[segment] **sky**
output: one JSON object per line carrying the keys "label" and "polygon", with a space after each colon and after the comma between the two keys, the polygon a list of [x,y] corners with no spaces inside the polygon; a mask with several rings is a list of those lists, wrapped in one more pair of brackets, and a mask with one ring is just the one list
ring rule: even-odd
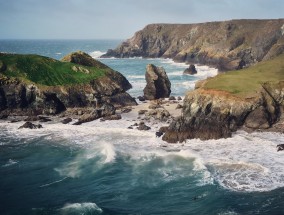
{"label": "sky", "polygon": [[123,39],[130,38],[135,32],[152,23],[196,23],[237,19],[273,19],[284,18],[284,0],[0,0],[0,39]]}

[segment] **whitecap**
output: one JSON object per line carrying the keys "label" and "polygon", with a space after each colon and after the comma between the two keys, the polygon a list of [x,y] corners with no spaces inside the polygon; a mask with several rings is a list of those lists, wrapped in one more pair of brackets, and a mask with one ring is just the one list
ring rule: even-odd
{"label": "whitecap", "polygon": [[19,161],[11,159],[9,159],[7,163],[1,166],[3,167],[7,167],[17,164]]}
{"label": "whitecap", "polygon": [[88,202],[84,202],[86,203],[75,203],[69,204],[71,203],[66,204],[60,209],[62,214],[64,215],[67,214],[87,214],[91,213],[100,214],[104,211],[99,207],[98,207],[96,203]]}
{"label": "whitecap", "polygon": [[89,53],[91,57],[95,59],[98,58],[103,55],[107,53],[105,52],[98,51],[94,51],[90,53]]}

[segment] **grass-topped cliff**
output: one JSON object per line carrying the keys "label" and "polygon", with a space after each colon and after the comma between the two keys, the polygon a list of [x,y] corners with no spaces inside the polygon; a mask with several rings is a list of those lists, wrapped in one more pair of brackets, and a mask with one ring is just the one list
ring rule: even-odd
{"label": "grass-topped cliff", "polygon": [[100,97],[103,102],[107,102],[117,106],[136,105],[135,101],[126,91],[132,87],[126,78],[118,72],[113,70],[107,66],[96,60],[87,54],[79,51],[70,54],[66,56],[60,61],[46,57],[35,55],[25,55],[0,53],[0,118],[4,110],[4,116],[13,112],[16,114],[43,114],[41,113],[52,114],[59,113],[70,107],[93,107],[96,103],[96,98]]}
{"label": "grass-topped cliff", "polygon": [[25,81],[32,82],[36,84],[51,86],[66,85],[78,84],[87,83],[94,79],[104,76],[106,72],[110,70],[106,65],[104,68],[99,67],[85,66],[74,64],[75,63],[57,61],[57,60],[46,57],[35,55],[4,54],[0,54],[0,60],[1,74],[8,77],[12,77],[20,79],[21,81]]}
{"label": "grass-topped cliff", "polygon": [[283,54],[271,60],[261,62],[254,66],[241,70],[233,71],[217,75],[216,77],[209,79],[204,83],[203,88],[206,89],[211,89],[225,91],[237,96],[242,97],[249,97],[259,93],[261,89],[263,84],[268,82],[272,83],[276,83],[280,81],[284,81],[284,54]]}

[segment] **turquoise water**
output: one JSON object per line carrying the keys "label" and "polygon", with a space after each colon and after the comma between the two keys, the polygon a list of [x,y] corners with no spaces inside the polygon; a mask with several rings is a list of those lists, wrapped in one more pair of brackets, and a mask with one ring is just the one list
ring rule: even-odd
{"label": "turquoise water", "polygon": [[[237,132],[232,138],[207,141],[189,140],[182,144],[167,145],[160,139],[155,137],[155,132],[161,125],[152,123],[150,131],[130,130],[126,128],[134,123],[130,115],[125,114],[122,120],[101,122],[96,121],[77,126],[49,122],[43,124],[44,129],[36,130],[17,129],[23,122],[16,123],[0,122],[0,214],[114,214],[209,214],[224,215],[247,214],[284,214],[284,152],[276,152],[276,145],[284,142],[284,134],[270,133],[253,133]],[[184,95],[185,91],[192,88],[195,81],[209,75],[214,75],[215,70],[200,66],[198,76],[183,76],[182,71],[187,66],[164,59],[139,59],[100,59],[104,62],[124,74],[133,83],[133,88],[130,92],[133,96],[140,95],[145,84],[144,77],[146,63],[153,63],[164,66],[173,84],[173,95]],[[108,49],[116,46],[119,41],[0,41],[0,52],[33,53],[49,56],[58,59],[71,51],[82,50],[96,57]]]}

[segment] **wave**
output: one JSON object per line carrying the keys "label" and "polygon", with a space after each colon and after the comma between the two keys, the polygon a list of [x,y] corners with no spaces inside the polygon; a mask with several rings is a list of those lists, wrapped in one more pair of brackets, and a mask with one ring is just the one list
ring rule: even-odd
{"label": "wave", "polygon": [[50,186],[54,184],[60,183],[61,182],[68,178],[69,177],[64,177],[64,178],[50,183],[46,184],[40,186],[40,188]]}
{"label": "wave", "polygon": [[96,59],[97,58],[98,58],[103,55],[107,53],[105,52],[98,51],[94,51],[90,53],[89,53],[91,57]]}
{"label": "wave", "polygon": [[3,167],[7,167],[17,164],[19,161],[11,159],[9,159],[7,163],[1,166]]}
{"label": "wave", "polygon": [[75,203],[69,204],[69,203],[64,205],[60,210],[61,211],[63,215],[68,214],[100,214],[104,211],[94,203],[90,202],[85,202],[87,203]]}

